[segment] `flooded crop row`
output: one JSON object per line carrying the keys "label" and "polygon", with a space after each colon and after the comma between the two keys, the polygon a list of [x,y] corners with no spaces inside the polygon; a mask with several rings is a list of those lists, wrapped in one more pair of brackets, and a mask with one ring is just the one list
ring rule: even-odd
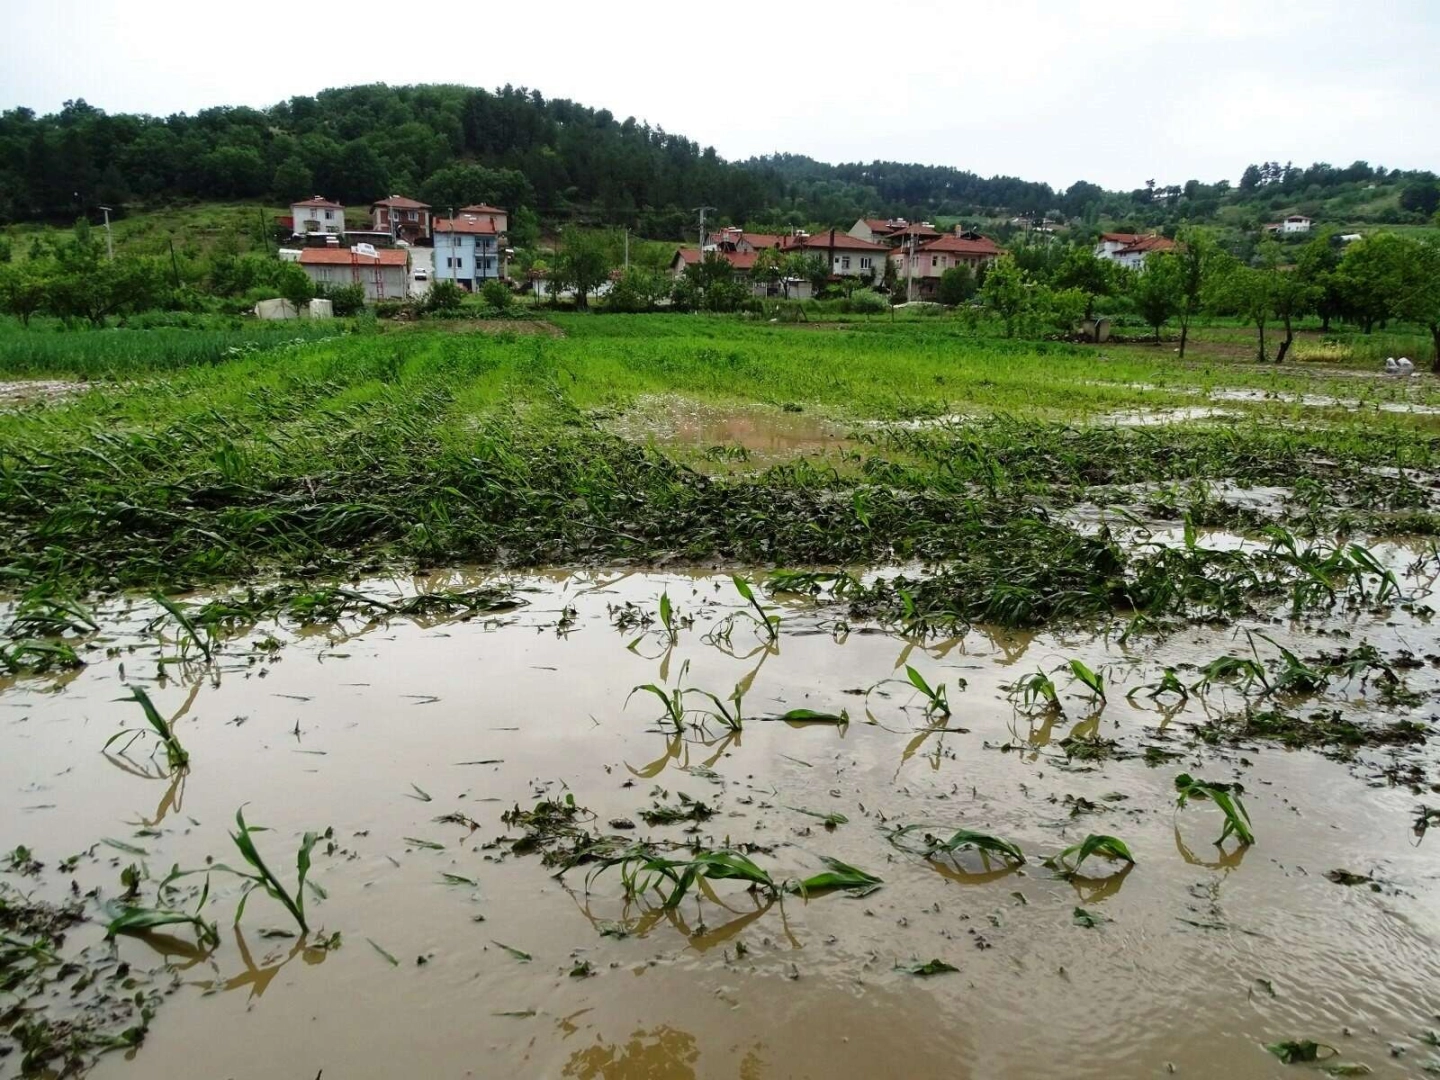
{"label": "flooded crop row", "polygon": [[[1440,890],[1424,831],[1439,800],[1430,737],[1440,658],[1426,654],[1431,587],[1422,553],[1388,545],[1375,550],[1404,588],[1403,604],[1363,604],[1333,618],[1192,626],[1168,636],[986,630],[929,638],[855,619],[843,604],[754,585],[748,599],[728,574],[593,573],[356,582],[334,620],[310,619],[299,605],[218,638],[185,623],[206,597],[189,597],[171,613],[147,601],[107,601],[76,645],[83,667],[0,682],[0,815],[9,843],[1,910],[80,904],[39,995],[7,1007],[0,1040],[83,1015],[79,981],[110,988],[111,1034],[148,1023],[143,1040],[102,1056],[93,1077],[164,1076],[212,1075],[673,1077],[906,1076],[1285,1076],[1287,1052],[1395,1077],[1430,1068],[1440,999]],[[179,921],[103,941],[107,919],[128,908],[199,914],[201,926]],[[397,604],[415,594],[475,596],[484,586],[487,605]],[[254,885],[248,842],[279,888]],[[0,1058],[0,1076],[17,1075],[24,1048]],[[146,999],[127,1019],[119,1002],[134,993]]]}

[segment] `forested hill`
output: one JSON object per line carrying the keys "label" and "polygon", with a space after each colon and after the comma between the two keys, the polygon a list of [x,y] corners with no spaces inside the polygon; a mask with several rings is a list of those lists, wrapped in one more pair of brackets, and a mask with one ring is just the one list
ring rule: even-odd
{"label": "forested hill", "polygon": [[263,109],[220,107],[166,117],[107,113],[81,100],[51,116],[20,107],[0,114],[0,223],[30,220],[68,222],[103,205],[134,208],[187,199],[269,199],[279,202],[320,193],[356,206],[394,192],[418,196],[439,207],[483,201],[534,211],[541,219],[631,225],[652,236],[674,237],[688,228],[697,204],[715,206],[722,221],[786,225],[840,224],[862,215],[901,215],[916,219],[1050,215],[1161,228],[1196,221],[1253,221],[1291,210],[1333,220],[1423,222],[1440,207],[1440,189],[1433,174],[1393,172],[1360,161],[1346,167],[1263,164],[1248,167],[1238,182],[1146,184],[1131,192],[1111,192],[1081,180],[1061,192],[1047,184],[1006,177],[987,178],[953,167],[881,162],[832,165],[785,153],[733,163],[686,137],[525,88],[481,89],[447,85],[396,87],[370,85],[328,90]]}

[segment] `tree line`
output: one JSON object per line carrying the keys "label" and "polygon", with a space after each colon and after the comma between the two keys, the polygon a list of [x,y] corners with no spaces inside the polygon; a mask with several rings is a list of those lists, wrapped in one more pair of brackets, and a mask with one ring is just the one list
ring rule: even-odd
{"label": "tree line", "polygon": [[720,220],[797,226],[879,215],[916,219],[1001,213],[1134,222],[1149,229],[1210,220],[1225,206],[1250,206],[1259,216],[1279,205],[1301,205],[1342,195],[1361,205],[1378,185],[1400,191],[1393,214],[1424,219],[1440,209],[1440,186],[1433,173],[1403,173],[1359,162],[1340,169],[1320,162],[1306,168],[1269,162],[1247,167],[1237,187],[1224,180],[1166,185],[1152,181],[1130,192],[1108,191],[1083,179],[1063,190],[1013,177],[983,177],[961,168],[886,161],[828,164],[786,153],[728,163],[711,148],[651,125],[519,86],[491,91],[454,85],[392,86],[378,84],[326,90],[265,108],[219,107],[165,117],[108,113],[79,99],[46,116],[22,107],[0,113],[0,222],[31,220],[71,221],[100,207],[182,200],[300,199],[318,193],[357,206],[394,192],[417,196],[441,209],[483,201],[532,212],[551,222],[628,225],[647,235],[674,238],[688,229],[695,205],[716,206]]}

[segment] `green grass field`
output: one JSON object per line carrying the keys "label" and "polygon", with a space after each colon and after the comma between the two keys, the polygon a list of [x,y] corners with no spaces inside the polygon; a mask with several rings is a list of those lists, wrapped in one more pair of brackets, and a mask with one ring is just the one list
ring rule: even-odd
{"label": "green grass field", "polygon": [[[1385,480],[1377,469],[1433,467],[1439,397],[1427,377],[1403,381],[1356,377],[1361,365],[1264,367],[1198,352],[1183,364],[1155,346],[1095,347],[978,338],[945,321],[774,326],[717,318],[556,316],[560,336],[461,323],[379,328],[373,320],[297,330],[294,325],[202,330],[22,331],[12,326],[0,338],[0,373],[88,378],[81,392],[0,415],[0,573],[19,586],[174,586],[275,572],[350,574],[359,565],[724,559],[807,564],[943,557],[1083,499],[1097,485],[1231,481],[1296,488],[1289,524],[1394,530],[1435,531],[1422,476]],[[857,434],[829,453],[749,465],[744,448],[658,445],[643,432],[661,397],[733,409],[820,416]],[[1127,427],[1124,417],[1195,408],[1203,418],[1210,392],[1251,391],[1244,400],[1226,400],[1224,421]],[[1169,507],[1224,524],[1236,516],[1200,491]],[[880,423],[961,416],[929,427]],[[616,435],[608,421],[624,412],[632,435]]]}

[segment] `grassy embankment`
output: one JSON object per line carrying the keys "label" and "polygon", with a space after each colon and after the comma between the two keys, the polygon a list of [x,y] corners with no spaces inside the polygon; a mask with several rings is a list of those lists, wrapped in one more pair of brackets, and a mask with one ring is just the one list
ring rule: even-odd
{"label": "grassy embankment", "polygon": [[[1161,614],[1195,602],[1185,590],[1147,588],[1143,603],[1129,592],[1143,576],[1230,582],[1227,605],[1268,589],[1258,566],[1157,568],[1153,556],[1080,534],[1055,514],[1100,486],[1146,482],[1175,487],[1143,497],[1157,514],[1241,527],[1258,523],[1192,481],[1232,480],[1293,488],[1288,524],[1302,530],[1437,531],[1422,477],[1388,478],[1377,469],[1436,467],[1435,417],[1314,409],[1316,423],[1276,422],[1295,406],[1258,402],[1232,406],[1246,417],[1232,424],[1123,428],[1085,422],[1124,410],[1194,405],[1198,390],[1221,386],[1343,395],[1416,396],[1419,386],[1217,361],[1177,362],[1164,355],[973,338],[946,324],[878,324],[819,329],[663,317],[559,318],[567,337],[372,329],[319,341],[216,357],[217,341],[200,334],[187,367],[179,344],[168,352],[97,345],[127,332],[71,333],[27,373],[90,375],[96,381],[73,398],[0,416],[0,570],[12,587],[74,590],[219,582],[266,574],[345,575],[382,564],[726,561],[784,565],[943,560],[962,572],[925,600],[926,609],[1021,623],[1127,605]],[[660,393],[720,404],[764,403],[858,422],[856,439],[840,452],[759,467],[696,468],[701,455],[619,438],[597,419],[622,408],[648,409]],[[874,428],[859,421],[959,414],[972,420],[926,427]],[[7,354],[26,335],[13,330],[3,338]]]}

